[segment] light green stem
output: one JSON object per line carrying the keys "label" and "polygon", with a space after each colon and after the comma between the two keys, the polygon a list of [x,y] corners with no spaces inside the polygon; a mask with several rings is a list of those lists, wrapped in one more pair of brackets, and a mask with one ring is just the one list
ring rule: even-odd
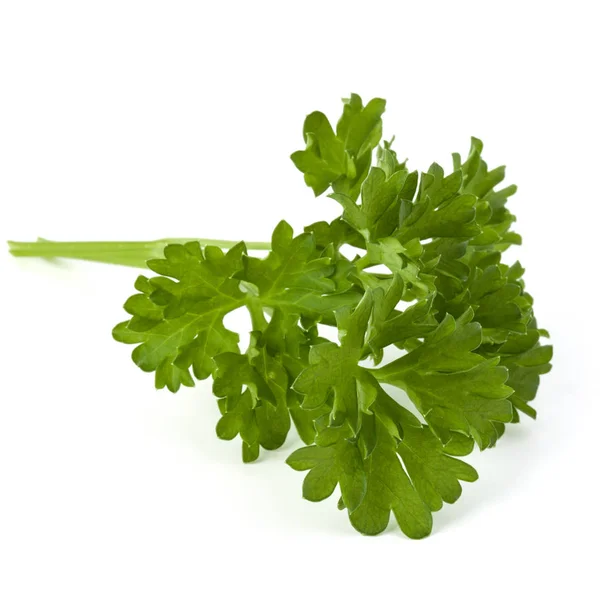
{"label": "light green stem", "polygon": [[[110,241],[86,242],[57,242],[41,239],[35,242],[22,242],[8,241],[9,250],[14,256],[29,257],[58,258],[67,258],[93,261],[119,265],[145,268],[147,260],[164,257],[164,248],[170,244],[181,244],[192,241],[197,241],[202,246],[211,245],[226,249],[233,247],[237,242],[224,240],[181,238],[167,238],[154,241],[136,241],[132,242]],[[271,244],[267,242],[245,242],[246,247],[250,250],[270,250]]]}
{"label": "light green stem", "polygon": [[253,331],[264,331],[268,324],[265,317],[262,306],[257,298],[249,298],[246,304],[251,317]]}

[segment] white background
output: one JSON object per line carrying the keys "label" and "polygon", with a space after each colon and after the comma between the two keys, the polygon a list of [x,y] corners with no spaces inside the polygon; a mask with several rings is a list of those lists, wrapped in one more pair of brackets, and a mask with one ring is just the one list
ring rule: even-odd
{"label": "white background", "polygon": [[301,499],[301,475],[283,464],[298,438],[249,466],[241,463],[239,442],[220,442],[213,433],[218,414],[208,382],[176,394],[154,390],[152,377],[139,371],[129,359],[130,348],[111,341],[111,326],[126,317],[120,306],[131,292],[136,270],[92,264],[15,259],[0,251],[1,382],[0,394],[0,598],[100,598],[384,598],[544,597],[549,592],[582,599],[598,597],[597,419],[600,394],[592,369],[598,369],[597,255],[599,134],[597,2],[401,2],[254,1],[220,2],[32,2],[18,0],[0,2],[0,239],[153,239],[167,236],[266,239],[282,217],[296,227],[337,215],[337,204],[325,198],[314,199],[288,157],[302,146],[302,119],[317,108],[338,119],[341,98],[352,92],[388,98],[383,130],[414,168],[425,169],[433,159],[449,167],[451,151],[467,152],[470,134],[482,137],[489,166],[507,164],[508,183],[519,183],[519,193],[510,201],[525,243],[511,255],[522,260],[540,323],[551,331],[555,348],[554,371],[544,379],[536,402],[539,418],[511,428],[497,448],[471,457],[481,480],[465,486],[460,502],[435,514],[434,534],[419,543],[405,538],[395,525],[374,539],[357,534],[331,500],[315,505]]}

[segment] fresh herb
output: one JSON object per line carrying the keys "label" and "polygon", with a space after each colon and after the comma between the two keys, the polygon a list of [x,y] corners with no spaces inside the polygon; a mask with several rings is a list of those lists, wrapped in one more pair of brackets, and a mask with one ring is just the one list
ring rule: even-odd
{"label": "fresh herb", "polygon": [[[112,330],[115,340],[134,345],[133,360],[143,371],[154,372],[156,387],[173,391],[211,376],[221,415],[216,430],[221,439],[241,438],[243,461],[257,460],[261,449],[280,448],[293,424],[305,445],[286,460],[293,469],[306,472],[302,494],[310,501],[321,501],[340,489],[339,508],[347,510],[352,525],[365,535],[384,531],[392,513],[406,536],[419,539],[431,533],[432,513],[461,497],[461,481],[476,481],[477,471],[457,457],[494,446],[509,423],[518,422],[520,413],[536,417],[530,403],[536,395],[540,375],[550,370],[551,346],[539,344],[547,332],[536,325],[531,296],[525,292],[522,265],[502,263],[502,252],[522,239],[510,229],[515,219],[505,206],[516,186],[496,189],[504,178],[504,168],[489,169],[481,157],[482,143],[474,137],[466,161],[455,153],[451,174],[435,163],[424,173],[410,171],[387,142],[381,143],[384,100],[374,99],[365,105],[356,94],[345,102],[335,131],[324,114],[314,111],[304,123],[305,149],[292,153],[292,160],[316,195],[326,193],[341,205],[341,216],[330,223],[317,222],[296,237],[287,222],[276,226],[270,244],[198,240],[161,240],[156,242],[10,243],[14,255],[75,257],[150,268],[156,276],[139,276],[124,308],[130,317]],[[224,326],[224,316],[241,307],[247,308],[253,325],[248,349],[241,353],[238,335]],[[382,384],[403,390],[413,404],[410,411],[391,397]],[[320,337],[322,324],[338,327],[339,344]],[[386,352],[394,347],[399,358],[380,366]],[[254,249],[270,249],[265,259],[250,255]]]}

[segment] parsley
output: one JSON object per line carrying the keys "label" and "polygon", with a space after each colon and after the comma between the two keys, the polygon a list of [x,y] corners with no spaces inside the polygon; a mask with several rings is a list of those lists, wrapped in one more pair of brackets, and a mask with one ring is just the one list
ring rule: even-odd
{"label": "parsley", "polygon": [[[155,275],[136,279],[136,293],[124,303],[128,318],[113,329],[115,340],[134,345],[133,360],[142,370],[154,373],[156,387],[173,391],[211,376],[221,416],[215,431],[221,439],[241,438],[243,461],[256,461],[262,449],[280,448],[293,424],[305,445],[286,460],[293,469],[306,472],[302,493],[309,501],[321,501],[340,489],[339,508],[348,512],[351,524],[365,535],[384,531],[392,513],[404,533],[413,539],[430,534],[433,512],[461,497],[461,481],[475,482],[478,473],[461,459],[477,446],[482,450],[495,445],[509,423],[518,422],[520,413],[536,418],[530,403],[535,397],[541,375],[549,371],[553,348],[539,341],[549,335],[536,324],[532,297],[525,291],[522,265],[502,263],[502,253],[522,239],[510,229],[515,219],[505,206],[516,187],[497,188],[504,178],[504,168],[489,170],[481,156],[482,142],[473,137],[468,157],[453,156],[453,171],[448,174],[435,162],[426,173],[411,172],[381,135],[385,100],[375,99],[364,105],[359,95],[350,96],[335,129],[323,113],[313,112],[304,123],[305,148],[292,154],[292,160],[316,196],[326,193],[341,205],[341,216],[330,223],[317,222],[296,236],[286,222],[277,224],[270,243],[209,240],[160,240],[155,242],[9,243],[13,254],[23,256],[63,256],[149,268]],[[241,307],[248,309],[253,325],[248,349],[240,352],[238,334],[224,327],[224,316]],[[403,408],[384,390],[383,383],[405,391],[415,411]],[[339,344],[320,337],[321,324],[337,326]],[[400,357],[380,367],[386,350],[393,346],[403,352]],[[270,250],[265,259],[250,255],[256,249]],[[348,259],[341,247],[355,247],[356,256]]]}

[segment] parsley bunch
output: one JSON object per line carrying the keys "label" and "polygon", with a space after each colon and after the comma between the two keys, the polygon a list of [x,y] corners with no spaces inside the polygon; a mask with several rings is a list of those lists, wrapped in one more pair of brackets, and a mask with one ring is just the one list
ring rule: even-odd
{"label": "parsley bunch", "polygon": [[[420,539],[431,532],[433,512],[461,497],[461,481],[475,482],[478,473],[462,459],[477,445],[481,450],[495,445],[509,423],[519,422],[520,414],[536,417],[530,403],[536,395],[540,375],[549,371],[552,348],[539,342],[549,334],[538,327],[520,263],[503,264],[502,252],[522,239],[510,229],[515,219],[505,205],[517,187],[496,188],[504,180],[504,167],[489,170],[481,157],[482,143],[474,137],[466,161],[454,153],[451,174],[434,162],[426,173],[410,171],[387,142],[381,143],[384,100],[375,98],[365,105],[357,94],[346,100],[335,130],[322,112],[311,113],[304,122],[305,149],[292,153],[292,160],[316,195],[326,193],[341,205],[341,216],[330,222],[315,222],[297,236],[285,221],[276,226],[270,244],[197,240],[120,243],[10,243],[14,255],[66,256],[148,267],[157,275],[135,280],[136,293],[124,304],[129,317],[112,330],[115,340],[136,346],[131,357],[142,370],[155,373],[155,386],[173,391],[211,376],[221,415],[215,430],[221,439],[241,438],[243,461],[256,461],[262,448],[269,450],[282,446],[293,423],[305,445],[286,460],[293,469],[308,472],[303,483],[303,497],[320,502],[340,489],[339,508],[347,510],[352,525],[363,534],[378,534],[386,528],[392,512],[404,534]],[[241,353],[238,334],[225,328],[223,317],[242,306],[248,310],[252,324],[249,347]],[[389,395],[390,386],[403,390],[413,404],[408,411]],[[339,343],[321,338],[320,325],[337,326]],[[381,366],[387,348],[401,356]],[[251,256],[248,250],[269,248],[266,258]]]}

